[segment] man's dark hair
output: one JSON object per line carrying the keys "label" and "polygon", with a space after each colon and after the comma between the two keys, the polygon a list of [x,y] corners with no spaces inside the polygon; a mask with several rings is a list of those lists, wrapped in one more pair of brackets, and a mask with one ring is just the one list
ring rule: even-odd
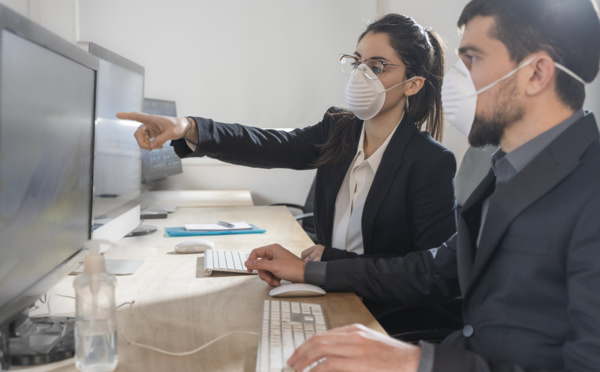
{"label": "man's dark hair", "polygon": [[[519,63],[530,54],[541,51],[545,52],[556,62],[568,68],[587,82],[593,81],[599,71],[600,53],[600,22],[597,5],[591,0],[472,0],[465,6],[457,24],[461,28],[476,16],[492,16],[495,20],[495,27],[489,36],[498,39],[507,47],[511,60]],[[582,108],[585,98],[585,90],[583,85],[565,73],[557,69],[556,83],[558,96],[566,105],[575,110]]]}

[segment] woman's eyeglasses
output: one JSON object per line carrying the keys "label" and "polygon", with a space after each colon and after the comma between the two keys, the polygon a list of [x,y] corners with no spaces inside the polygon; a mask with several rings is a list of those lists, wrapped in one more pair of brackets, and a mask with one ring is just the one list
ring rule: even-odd
{"label": "woman's eyeglasses", "polygon": [[380,60],[374,59],[361,60],[356,57],[351,55],[344,54],[340,56],[341,69],[343,73],[350,76],[354,74],[356,70],[361,64],[365,65],[371,70],[372,74],[366,73],[366,76],[371,79],[374,80],[378,79],[384,70],[385,66],[402,66],[398,64],[393,64],[386,62]]}

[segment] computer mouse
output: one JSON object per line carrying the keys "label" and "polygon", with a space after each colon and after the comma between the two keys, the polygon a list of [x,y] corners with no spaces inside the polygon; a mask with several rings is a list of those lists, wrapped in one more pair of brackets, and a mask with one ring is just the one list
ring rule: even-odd
{"label": "computer mouse", "polygon": [[210,241],[201,239],[192,239],[194,240],[189,240],[182,242],[178,244],[174,247],[175,252],[180,253],[201,253],[208,249],[214,249],[214,243]]}
{"label": "computer mouse", "polygon": [[296,283],[294,284],[285,284],[274,288],[270,290],[269,294],[273,297],[300,297],[319,296],[327,294],[325,290],[317,286],[309,284],[301,283]]}

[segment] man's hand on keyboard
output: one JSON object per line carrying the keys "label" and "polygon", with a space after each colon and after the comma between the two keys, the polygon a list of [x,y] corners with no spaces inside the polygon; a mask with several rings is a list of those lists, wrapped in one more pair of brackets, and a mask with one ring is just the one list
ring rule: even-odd
{"label": "man's hand on keyboard", "polygon": [[294,283],[304,283],[304,270],[306,263],[298,257],[278,244],[275,244],[258,248],[253,250],[250,254],[245,264],[248,271],[257,270],[260,278],[272,286],[279,286],[281,280],[287,280]]}
{"label": "man's hand on keyboard", "polygon": [[413,372],[417,371],[421,352],[419,347],[399,341],[359,324],[338,328],[327,332],[315,335],[298,348],[287,362],[294,370],[301,371],[312,365],[311,371],[368,371],[372,372],[383,371],[394,371]]}

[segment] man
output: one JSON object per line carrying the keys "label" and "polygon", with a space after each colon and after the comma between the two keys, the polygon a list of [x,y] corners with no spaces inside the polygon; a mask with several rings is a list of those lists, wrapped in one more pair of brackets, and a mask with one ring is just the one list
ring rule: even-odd
{"label": "man", "polygon": [[[254,249],[246,266],[260,271],[260,277],[272,285],[279,285],[280,279],[321,285],[329,291],[354,291],[365,298],[402,303],[462,295],[465,327],[438,345],[421,342],[420,347],[402,343],[357,325],[338,329],[313,337],[298,349],[287,363],[298,371],[317,361],[323,361],[311,371],[480,371],[567,370],[587,371],[600,369],[600,159],[599,135],[594,116],[581,110],[585,97],[584,82],[590,82],[597,76],[600,57],[600,23],[597,6],[590,0],[472,0],[464,9],[458,23],[463,30],[459,53],[477,91],[475,118],[469,131],[469,141],[473,146],[500,145],[492,160],[492,169],[463,206],[458,221],[458,233],[439,248],[391,259],[360,259],[305,263],[278,245]],[[457,108],[444,106],[447,114]]]}

